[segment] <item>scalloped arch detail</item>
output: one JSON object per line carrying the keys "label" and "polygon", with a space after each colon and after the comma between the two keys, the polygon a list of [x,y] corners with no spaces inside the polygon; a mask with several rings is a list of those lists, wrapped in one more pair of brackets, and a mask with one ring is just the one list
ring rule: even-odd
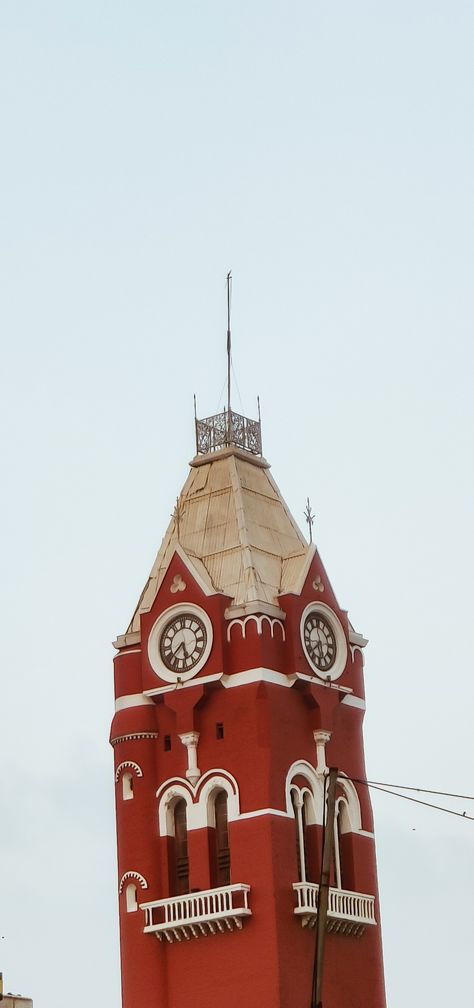
{"label": "scalloped arch detail", "polygon": [[133,870],[129,870],[123,874],[119,884],[119,893],[122,893],[125,882],[130,879],[138,883],[138,885],[143,889],[148,889],[148,884],[145,878],[138,872]]}
{"label": "scalloped arch detail", "polygon": [[136,773],[137,777],[143,777],[143,772],[140,766],[136,762],[132,761],[124,761],[119,764],[116,770],[115,775],[115,782],[117,783],[119,779],[121,773],[125,770],[132,770]]}
{"label": "scalloped arch detail", "polygon": [[262,635],[264,622],[268,623],[271,637],[274,638],[275,634],[275,626],[279,626],[281,630],[282,640],[286,641],[285,629],[282,620],[268,616],[267,614],[251,614],[243,618],[236,618],[230,621],[227,630],[227,641],[230,642],[231,638],[231,631],[233,627],[237,625],[241,627],[242,638],[246,639],[246,626],[249,621],[254,621],[256,625],[258,635]]}

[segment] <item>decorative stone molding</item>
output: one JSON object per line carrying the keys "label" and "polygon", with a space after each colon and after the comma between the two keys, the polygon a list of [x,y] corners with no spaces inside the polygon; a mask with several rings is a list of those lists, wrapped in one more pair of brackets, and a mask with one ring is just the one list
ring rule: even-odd
{"label": "decorative stone molding", "polygon": [[170,592],[175,595],[178,592],[184,591],[186,587],[186,584],[180,574],[174,576],[172,583],[170,587]]}
{"label": "decorative stone molding", "polygon": [[321,592],[321,593],[324,592],[324,585],[320,576],[319,575],[313,580],[312,584],[313,590]]}
{"label": "decorative stone molding", "polygon": [[183,778],[173,778],[163,783],[156,793],[159,800],[158,818],[160,836],[174,836],[174,823],[173,808],[177,799],[184,799],[187,807],[187,832],[215,825],[214,797],[218,791],[226,791],[228,800],[228,822],[236,821],[240,816],[239,790],[235,778],[228,772],[220,768],[216,768],[206,772],[195,785]]}
{"label": "decorative stone molding", "polygon": [[357,789],[351,780],[340,770],[337,783],[343,794],[345,801],[342,815],[341,816],[341,833],[355,832],[358,833],[363,832],[360,805]]}
{"label": "decorative stone molding", "polygon": [[[285,785],[286,809],[288,815],[294,818],[292,795],[305,806],[305,820],[307,825],[317,824],[322,826],[324,819],[323,809],[324,799],[324,781],[322,775],[318,775],[314,767],[307,760],[298,760],[291,765],[288,771]],[[294,782],[295,777],[303,777],[307,783],[307,786],[299,787]]]}
{"label": "decorative stone molding", "polygon": [[119,764],[116,770],[115,775],[115,782],[117,783],[119,779],[121,772],[127,769],[133,770],[136,773],[137,777],[143,777],[143,772],[138,764],[132,761],[124,761]]}
{"label": "decorative stone molding", "polygon": [[358,653],[361,655],[362,663],[363,668],[365,664],[365,657],[361,646],[354,644],[350,643],[350,646],[349,644],[352,660],[354,661],[355,654]]}
{"label": "decorative stone molding", "polygon": [[190,732],[179,735],[180,740],[187,750],[188,760],[188,767],[186,771],[186,777],[194,787],[202,774],[197,765],[197,747],[199,739],[199,732],[195,731]]}
{"label": "decorative stone molding", "polygon": [[257,628],[257,634],[261,635],[263,631],[263,625],[264,621],[269,624],[271,638],[275,637],[275,626],[280,626],[283,642],[286,638],[284,624],[279,618],[273,618],[265,614],[250,614],[243,618],[233,618],[228,625],[227,632],[227,641],[230,642],[231,638],[231,631],[234,626],[238,625],[241,629],[243,639],[246,639],[246,624],[250,621],[254,621]]}
{"label": "decorative stone molding", "polygon": [[122,893],[125,882],[130,879],[136,882],[144,890],[148,888],[148,884],[145,878],[138,872],[133,870],[130,870],[123,874],[119,884],[119,893]]}
{"label": "decorative stone molding", "polygon": [[[292,794],[296,797],[299,793],[304,802],[306,825],[314,824],[323,825],[325,820],[325,811],[324,807],[327,797],[325,793],[324,780],[327,773],[319,773],[308,761],[300,760],[293,763],[290,767],[287,774],[285,791],[286,795],[286,809],[288,816],[294,818]],[[361,809],[357,791],[355,785],[343,772],[339,770],[337,784],[340,795],[344,800],[340,821],[341,833],[359,833],[363,835],[371,835],[362,829]],[[308,787],[299,787],[293,782],[297,776],[305,778]]]}
{"label": "decorative stone molding", "polygon": [[321,775],[326,773],[328,769],[327,767],[325,750],[326,744],[331,740],[331,732],[321,729],[313,731],[313,736],[316,743],[316,772]]}
{"label": "decorative stone molding", "polygon": [[365,658],[363,651],[369,641],[361,634],[356,632],[351,626],[349,632],[349,644],[352,660],[354,661],[355,654],[356,652],[360,653],[362,660],[362,667],[364,666]]}
{"label": "decorative stone molding", "polygon": [[138,733],[123,734],[125,735],[118,736],[110,740],[110,744],[113,746],[125,741],[132,741],[142,739],[159,739],[159,732],[136,732]]}

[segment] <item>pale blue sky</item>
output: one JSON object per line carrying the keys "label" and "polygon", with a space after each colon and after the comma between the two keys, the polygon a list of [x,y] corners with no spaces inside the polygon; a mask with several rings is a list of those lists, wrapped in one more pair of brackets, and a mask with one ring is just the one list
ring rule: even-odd
{"label": "pale blue sky", "polygon": [[[367,760],[372,779],[472,793],[472,434],[474,202],[474,4],[457,0],[197,3],[0,1],[0,293],[2,458],[0,626],[2,632],[0,846],[0,959],[7,987],[33,995],[36,1008],[79,1008],[85,987],[104,1008],[117,1008],[119,1000],[112,755],[106,742],[112,709],[111,641],[128,623],[193,454],[192,395],[202,415],[216,411],[225,377],[225,273],[234,272],[233,355],[238,384],[233,405],[252,415],[261,395],[265,455],[298,521],[309,494],[317,515],[316,537],[335,589],[357,628],[367,635]],[[473,824],[375,795],[388,996],[391,1008],[464,1003],[470,986]]]}

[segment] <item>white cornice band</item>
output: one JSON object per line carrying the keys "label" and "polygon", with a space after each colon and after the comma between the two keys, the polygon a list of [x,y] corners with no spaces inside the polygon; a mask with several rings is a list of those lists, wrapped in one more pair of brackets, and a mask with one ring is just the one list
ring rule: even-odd
{"label": "white cornice band", "polygon": [[125,695],[117,698],[115,702],[115,710],[119,711],[134,707],[153,704],[153,697],[168,693],[178,689],[182,690],[220,681],[223,687],[227,689],[257,683],[266,682],[286,688],[291,688],[298,681],[302,681],[323,689],[331,689],[345,694],[342,703],[365,711],[365,702],[363,698],[352,695],[352,689],[333,683],[326,683],[313,676],[297,672],[290,675],[265,667],[257,667],[228,675],[223,673],[199,677],[184,683],[169,684],[148,690],[141,693]]}
{"label": "white cornice band", "polygon": [[138,693],[136,694],[131,694],[118,697],[115,702],[115,711],[118,712],[122,710],[134,707],[153,704],[153,700],[144,693]]}

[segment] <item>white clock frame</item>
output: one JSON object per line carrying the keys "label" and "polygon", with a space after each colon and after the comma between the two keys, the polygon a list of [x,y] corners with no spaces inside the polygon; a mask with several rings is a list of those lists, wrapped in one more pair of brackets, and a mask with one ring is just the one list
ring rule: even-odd
{"label": "white clock frame", "polygon": [[[342,675],[346,666],[348,651],[346,637],[342,626],[338,618],[332,609],[324,603],[315,600],[306,606],[301,616],[300,623],[300,636],[305,658],[317,677],[323,681],[335,681]],[[313,613],[320,613],[328,622],[334,634],[336,647],[336,657],[333,666],[325,673],[312,662],[307,651],[304,640],[304,628],[307,617]]]}
{"label": "white clock frame", "polygon": [[[150,632],[148,640],[148,658],[151,666],[156,675],[166,682],[174,683],[187,681],[197,675],[207,662],[213,644],[213,632],[211,622],[206,612],[198,606],[192,603],[181,603],[170,607],[163,612],[155,622]],[[196,664],[190,669],[179,672],[173,672],[163,663],[160,653],[160,638],[165,627],[173,618],[185,614],[194,615],[203,622],[206,630],[207,638],[204,650]]]}

